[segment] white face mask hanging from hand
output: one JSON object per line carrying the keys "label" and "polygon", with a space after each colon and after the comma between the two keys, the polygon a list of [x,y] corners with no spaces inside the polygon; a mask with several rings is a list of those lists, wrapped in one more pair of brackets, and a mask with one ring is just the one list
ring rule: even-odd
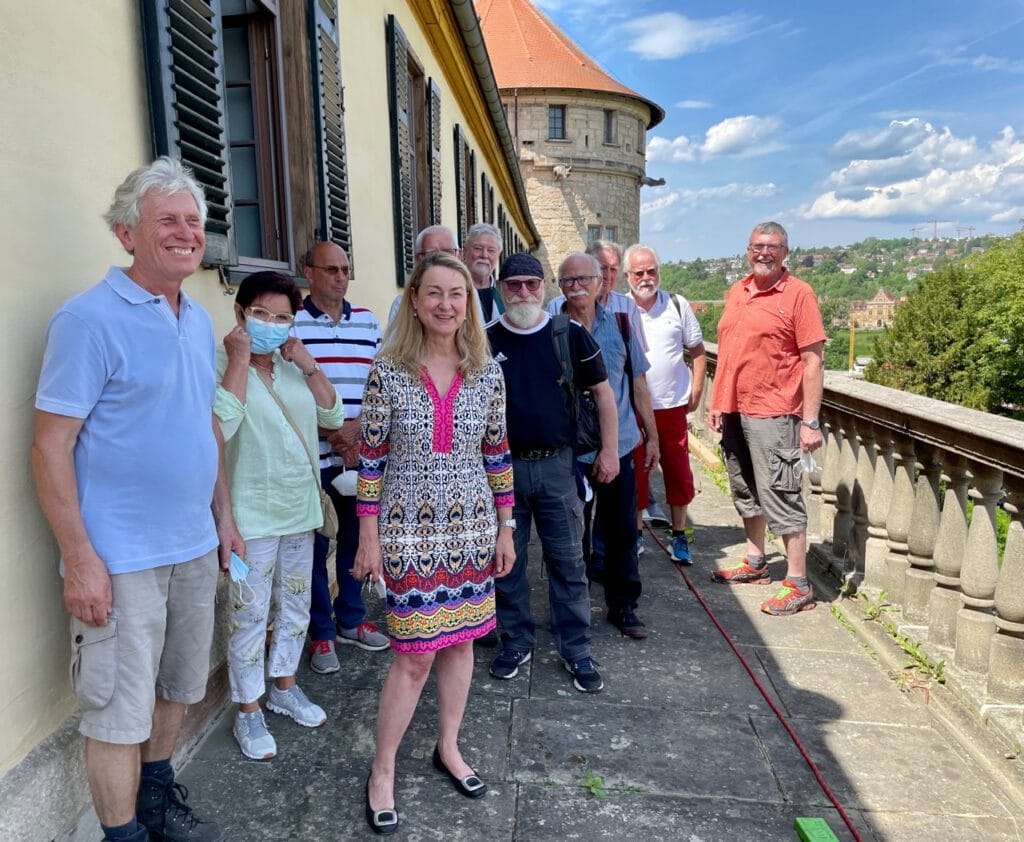
{"label": "white face mask hanging from hand", "polygon": [[[239,602],[244,606],[251,605],[255,597],[254,591],[247,580],[249,568],[245,562],[236,554],[232,551],[230,562],[229,571],[229,575],[233,583],[237,583],[239,592],[238,596]],[[243,594],[243,588],[248,589],[249,595],[247,600]]]}

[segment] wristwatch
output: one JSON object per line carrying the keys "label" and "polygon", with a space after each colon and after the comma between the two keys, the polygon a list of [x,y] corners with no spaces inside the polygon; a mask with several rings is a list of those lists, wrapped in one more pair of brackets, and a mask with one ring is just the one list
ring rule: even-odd
{"label": "wristwatch", "polygon": [[820,430],[820,423],[818,419],[814,419],[809,421],[803,420],[801,421],[801,425],[809,428],[813,430]]}
{"label": "wristwatch", "polygon": [[517,525],[515,518],[510,519],[498,521],[498,528],[505,527],[515,530]]}
{"label": "wristwatch", "polygon": [[316,362],[314,362],[312,367],[309,371],[303,372],[304,376],[307,378],[314,376],[317,372],[321,371],[320,365]]}

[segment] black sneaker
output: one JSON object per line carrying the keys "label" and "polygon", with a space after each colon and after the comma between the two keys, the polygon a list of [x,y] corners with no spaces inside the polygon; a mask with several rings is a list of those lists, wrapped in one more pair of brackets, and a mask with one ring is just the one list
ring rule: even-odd
{"label": "black sneaker", "polygon": [[489,672],[493,677],[504,680],[508,680],[517,677],[519,670],[519,666],[527,663],[531,660],[532,652],[520,652],[508,649],[503,649],[490,665]]}
{"label": "black sneaker", "polygon": [[223,835],[217,823],[199,820],[187,804],[188,792],[187,787],[174,782],[173,771],[160,776],[145,776],[141,777],[137,805],[137,821],[146,826],[152,842],[221,842]]}
{"label": "black sneaker", "polygon": [[624,609],[616,611],[610,611],[608,617],[609,622],[616,626],[624,636],[634,639],[644,639],[649,635],[643,622],[638,618],[632,609]]}
{"label": "black sneaker", "polygon": [[597,693],[603,689],[604,683],[596,667],[597,663],[589,656],[572,663],[567,660],[563,661],[565,668],[573,677],[573,684],[578,691],[589,693]]}

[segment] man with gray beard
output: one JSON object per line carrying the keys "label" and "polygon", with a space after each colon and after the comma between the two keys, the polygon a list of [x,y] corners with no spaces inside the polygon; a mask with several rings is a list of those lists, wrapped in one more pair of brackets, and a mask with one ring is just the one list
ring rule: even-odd
{"label": "man with gray beard", "polygon": [[596,402],[602,442],[594,463],[594,476],[609,483],[619,470],[617,413],[599,347],[584,329],[564,316],[551,317],[543,310],[543,271],[537,259],[519,252],[507,258],[500,268],[497,286],[506,312],[487,329],[493,354],[503,371],[508,397],[507,414],[509,443],[513,458],[515,563],[511,574],[495,581],[497,614],[502,630],[500,652],[489,668],[492,677],[511,680],[531,658],[535,640],[527,569],[531,519],[535,520],[548,574],[551,623],[556,645],[577,691],[598,693],[604,685],[590,651],[590,598],[582,547],[583,524],[582,505],[576,492],[574,394],[565,386],[555,330],[565,331],[575,387],[590,390]]}

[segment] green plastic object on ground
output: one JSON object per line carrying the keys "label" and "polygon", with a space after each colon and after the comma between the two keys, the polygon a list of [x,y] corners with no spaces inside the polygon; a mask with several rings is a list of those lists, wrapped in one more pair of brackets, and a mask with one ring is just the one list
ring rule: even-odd
{"label": "green plastic object on ground", "polygon": [[794,826],[800,840],[804,842],[839,842],[834,834],[825,820],[819,817],[804,817],[795,819]]}

